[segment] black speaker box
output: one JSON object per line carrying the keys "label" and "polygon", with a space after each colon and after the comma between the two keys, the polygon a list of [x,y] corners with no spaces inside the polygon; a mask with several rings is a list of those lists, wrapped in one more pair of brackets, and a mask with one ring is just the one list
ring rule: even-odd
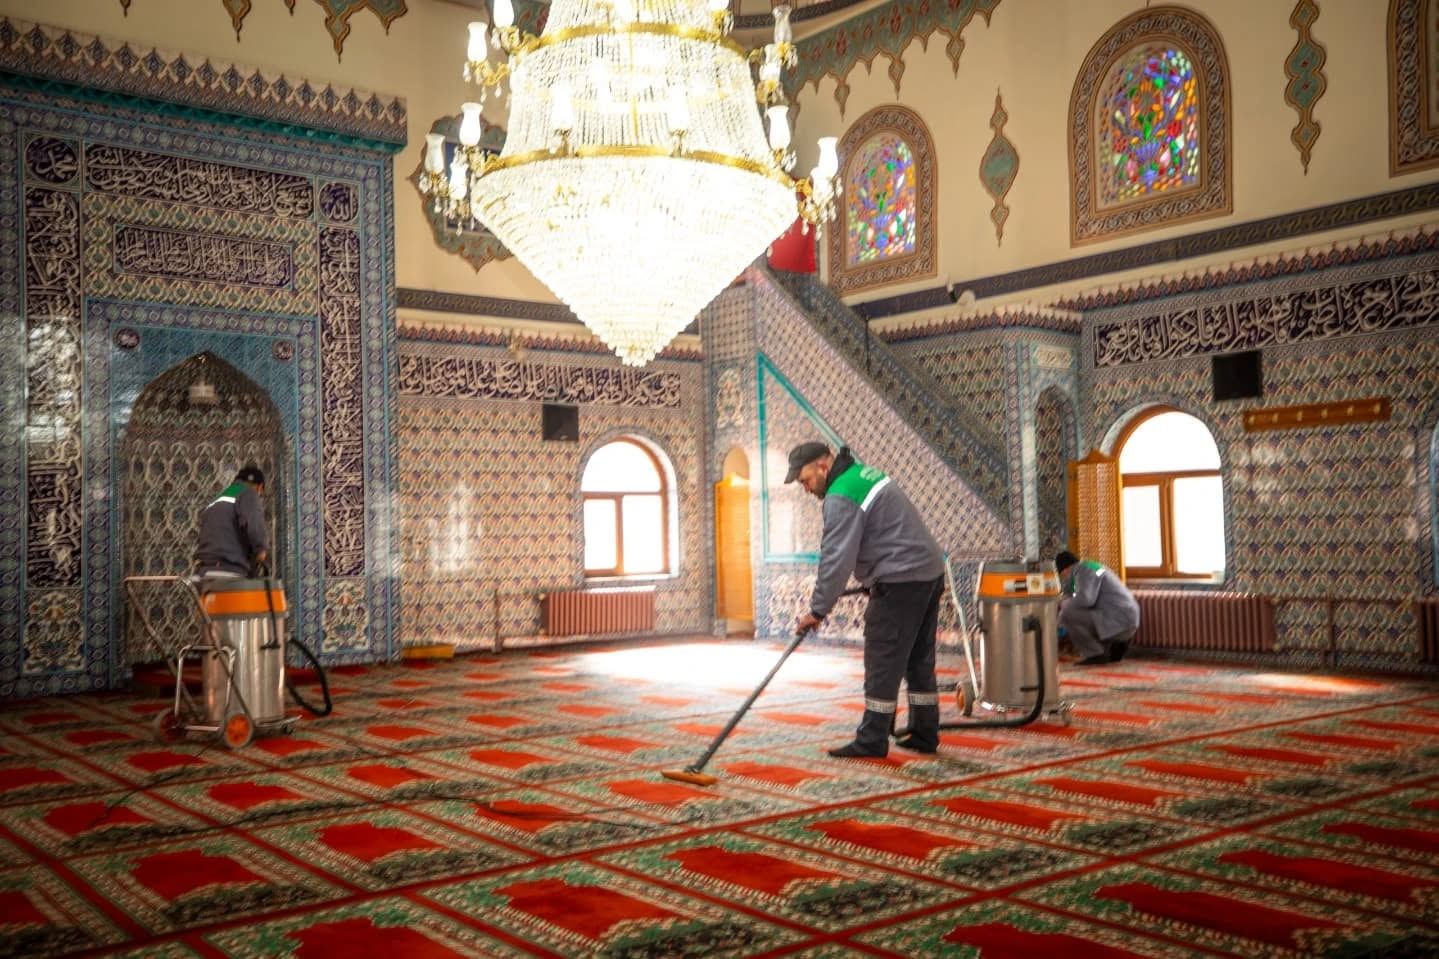
{"label": "black speaker box", "polygon": [[545,441],[578,442],[579,437],[578,406],[546,403],[542,409],[542,436]]}
{"label": "black speaker box", "polygon": [[1261,397],[1263,393],[1261,350],[1243,352],[1212,356],[1212,374],[1213,400],[1218,401]]}

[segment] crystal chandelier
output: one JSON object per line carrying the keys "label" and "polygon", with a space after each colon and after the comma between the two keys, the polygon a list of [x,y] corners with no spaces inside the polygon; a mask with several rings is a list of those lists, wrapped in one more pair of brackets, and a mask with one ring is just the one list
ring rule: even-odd
{"label": "crystal chandelier", "polygon": [[[820,139],[820,160],[808,178],[792,179],[793,155],[780,76],[796,60],[787,6],[775,8],[775,40],[749,55],[731,38],[728,0],[553,0],[545,32],[533,37],[515,27],[512,0],[494,0],[494,31],[486,23],[470,23],[465,78],[480,85],[479,101],[463,104],[457,147],[448,158],[443,134],[429,134],[419,189],[450,222],[487,228],[627,365],[644,366],[800,214],[807,227],[834,217],[834,178],[838,168],[834,137]],[[480,149],[483,106],[488,95],[501,95],[507,79],[511,101],[507,138],[499,155]],[[507,59],[491,63],[491,46],[507,53]],[[759,106],[770,122],[767,139]]]}

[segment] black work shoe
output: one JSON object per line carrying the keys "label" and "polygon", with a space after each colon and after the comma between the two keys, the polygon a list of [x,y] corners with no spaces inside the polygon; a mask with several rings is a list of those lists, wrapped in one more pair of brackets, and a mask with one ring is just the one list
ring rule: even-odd
{"label": "black work shoe", "polygon": [[935,754],[938,748],[937,744],[918,739],[913,733],[905,733],[894,740],[895,745],[909,751],[925,754]]}
{"label": "black work shoe", "polygon": [[837,758],[885,758],[887,754],[884,750],[877,752],[865,749],[854,741],[844,746],[828,750],[829,756]]}
{"label": "black work shoe", "polygon": [[1108,654],[1099,654],[1081,659],[1077,661],[1076,665],[1081,666],[1088,666],[1106,664],[1111,661]]}
{"label": "black work shoe", "polygon": [[1108,662],[1115,663],[1121,661],[1126,654],[1130,644],[1127,642],[1116,642],[1111,644],[1109,649]]}

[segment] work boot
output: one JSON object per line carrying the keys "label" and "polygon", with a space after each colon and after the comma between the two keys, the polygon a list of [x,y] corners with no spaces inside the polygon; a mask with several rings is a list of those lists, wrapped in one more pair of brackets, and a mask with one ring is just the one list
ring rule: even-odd
{"label": "work boot", "polygon": [[857,757],[882,758],[887,755],[889,736],[893,720],[893,713],[882,712],[866,709],[856,732],[855,740],[848,745],[830,750],[830,755],[840,758],[853,758]]}
{"label": "work boot", "polygon": [[885,758],[888,751],[875,752],[862,748],[857,741],[840,747],[829,749],[828,753],[831,757],[840,758]]}
{"label": "work boot", "polygon": [[910,710],[910,727],[895,739],[895,745],[907,750],[925,754],[932,754],[937,752],[939,741],[938,729],[939,721],[939,707],[935,705],[911,705]]}

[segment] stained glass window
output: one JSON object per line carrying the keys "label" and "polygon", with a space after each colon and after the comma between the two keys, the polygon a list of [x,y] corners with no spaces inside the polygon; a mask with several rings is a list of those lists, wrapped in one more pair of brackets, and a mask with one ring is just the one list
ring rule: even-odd
{"label": "stained glass window", "polygon": [[1098,102],[1097,133],[1099,199],[1101,208],[1156,195],[1166,195],[1199,183],[1200,157],[1198,82],[1192,61],[1184,51],[1167,45],[1137,47],[1119,60],[1111,70]]}
{"label": "stained glass window", "polygon": [[891,131],[883,131],[866,141],[849,163],[843,195],[847,223],[846,256],[847,265],[852,267],[914,253],[916,245],[916,175],[913,150],[903,138]]}

